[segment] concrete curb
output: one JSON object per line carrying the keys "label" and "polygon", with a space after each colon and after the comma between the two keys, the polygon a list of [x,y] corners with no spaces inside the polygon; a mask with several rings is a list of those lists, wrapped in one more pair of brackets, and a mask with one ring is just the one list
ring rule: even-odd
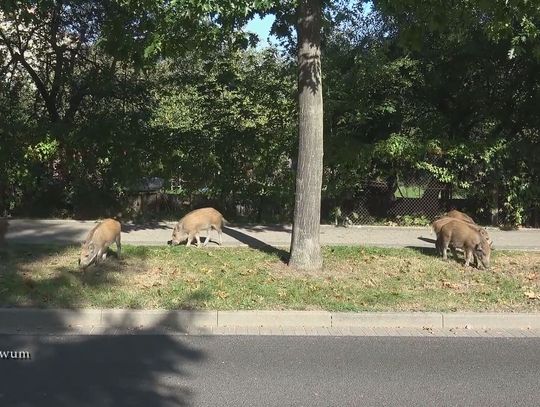
{"label": "concrete curb", "polygon": [[401,328],[436,329],[540,329],[540,313],[447,313],[425,312],[369,312],[357,313],[314,311],[203,311],[167,310],[93,309],[39,309],[5,308],[0,310],[0,333],[25,332],[65,331],[96,328],[103,332],[108,332],[126,329],[155,330],[166,330],[170,332],[187,332],[199,329],[228,328],[285,328],[289,329],[318,328]]}

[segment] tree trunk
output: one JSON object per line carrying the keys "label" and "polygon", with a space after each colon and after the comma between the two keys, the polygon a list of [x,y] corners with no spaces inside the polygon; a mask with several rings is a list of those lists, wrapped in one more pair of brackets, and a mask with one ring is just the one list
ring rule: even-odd
{"label": "tree trunk", "polygon": [[289,266],[306,270],[320,269],[322,265],[322,259],[319,239],[322,177],[323,167],[323,108],[321,74],[320,48],[321,22],[322,5],[320,0],[300,0],[298,11],[297,36],[298,40],[298,73],[299,139],[298,163],[297,168],[294,219]]}

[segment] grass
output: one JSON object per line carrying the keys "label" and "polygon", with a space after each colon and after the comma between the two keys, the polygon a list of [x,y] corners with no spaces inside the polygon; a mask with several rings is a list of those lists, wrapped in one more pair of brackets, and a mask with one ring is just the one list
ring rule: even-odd
{"label": "grass", "polygon": [[324,247],[324,270],[316,273],[303,273],[291,270],[280,260],[285,253],[278,251],[269,253],[247,248],[202,249],[179,247],[146,247],[124,246],[123,258],[119,261],[113,254],[102,264],[90,267],[84,273],[77,268],[78,247],[27,246],[21,245],[0,249],[0,306],[69,307],[197,309],[321,309],[339,311],[450,311],[538,311],[540,307],[540,253],[496,251],[492,256],[491,270],[468,268],[453,260],[444,262],[429,250],[375,248],[363,247]]}

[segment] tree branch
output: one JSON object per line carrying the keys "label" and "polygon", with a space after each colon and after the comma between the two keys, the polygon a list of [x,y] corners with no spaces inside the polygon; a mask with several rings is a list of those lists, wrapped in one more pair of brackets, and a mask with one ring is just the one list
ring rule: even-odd
{"label": "tree branch", "polygon": [[76,90],[73,94],[70,99],[69,106],[64,116],[63,122],[70,123],[72,122],[77,111],[81,104],[84,97],[87,93],[86,91],[86,87],[81,87]]}
{"label": "tree branch", "polygon": [[62,4],[62,1],[58,1],[56,6],[53,12],[49,41],[54,52],[55,56],[54,75],[52,83],[50,97],[54,100],[56,100],[60,89],[62,76],[63,60],[64,46],[59,46],[57,42],[57,38],[59,30],[60,22],[60,16]]}
{"label": "tree branch", "polygon": [[21,54],[16,53],[14,57],[25,69],[31,77],[35,85],[43,99],[47,110],[51,120],[51,122],[57,122],[59,119],[59,115],[55,104],[42,80],[36,72],[31,66],[24,58]]}

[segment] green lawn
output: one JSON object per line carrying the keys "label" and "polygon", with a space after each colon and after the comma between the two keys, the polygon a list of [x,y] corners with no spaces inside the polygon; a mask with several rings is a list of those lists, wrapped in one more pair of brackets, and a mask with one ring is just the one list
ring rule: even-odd
{"label": "green lawn", "polygon": [[289,269],[281,260],[288,254],[280,249],[270,253],[248,248],[227,248],[205,249],[179,247],[144,247],[124,246],[123,259],[117,260],[113,254],[102,265],[90,267],[84,272],[77,268],[78,247],[27,246],[19,245],[0,249],[0,306],[135,308],[198,309],[320,309],[340,311],[393,311],[406,310],[429,311],[467,310],[482,311],[534,311],[540,309],[540,253],[509,252],[497,251],[493,254],[491,270],[465,268],[453,259],[445,263],[431,251],[358,247],[324,247],[325,270],[315,273],[302,273]]}

